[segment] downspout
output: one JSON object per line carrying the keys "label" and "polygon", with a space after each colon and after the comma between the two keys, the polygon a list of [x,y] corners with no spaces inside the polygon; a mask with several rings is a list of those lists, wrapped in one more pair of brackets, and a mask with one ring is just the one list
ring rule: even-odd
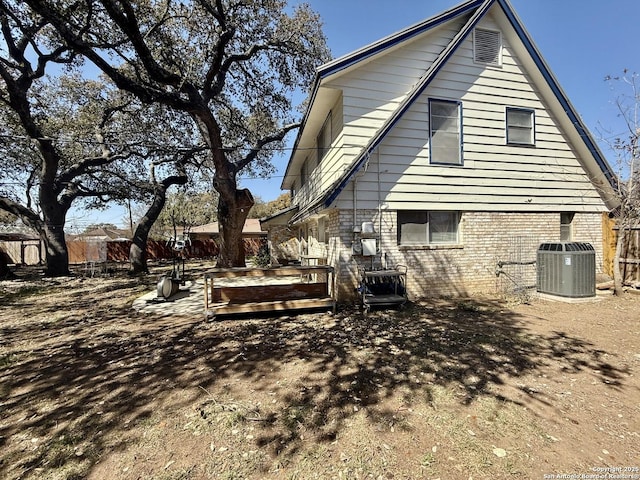
{"label": "downspout", "polygon": [[355,228],[357,224],[357,176],[354,176],[353,185],[353,217],[352,234],[353,232],[353,228]]}
{"label": "downspout", "polygon": [[[381,254],[381,266],[386,269],[387,265],[386,253],[384,256],[382,253],[382,202],[381,194],[380,163],[380,149],[376,149],[377,167],[377,186],[378,208],[378,239],[379,237],[378,245],[378,249]],[[384,266],[382,264],[384,259]]]}

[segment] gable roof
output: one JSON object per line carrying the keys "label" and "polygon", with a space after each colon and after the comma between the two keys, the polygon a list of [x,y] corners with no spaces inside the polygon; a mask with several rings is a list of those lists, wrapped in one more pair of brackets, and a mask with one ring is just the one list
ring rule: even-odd
{"label": "gable roof", "polygon": [[[615,185],[616,177],[584,123],[570,102],[511,6],[508,0],[470,0],[440,14],[380,40],[326,64],[318,69],[313,87],[312,96],[301,128],[298,133],[291,158],[287,167],[286,178],[307,121],[322,82],[328,78],[423,33],[463,15],[468,14],[469,18],[404,99],[385,121],[355,158],[353,162],[328,190],[294,217],[293,221],[309,213],[329,207],[353,177],[366,163],[370,155],[383,140],[402,116],[423,92],[481,19],[495,5],[500,7],[515,34],[522,44],[543,80],[566,115],[609,186]],[[610,208],[614,205],[609,197],[607,203]]]}
{"label": "gable roof", "polygon": [[[264,235],[268,232],[262,230],[260,223],[260,219],[249,218],[245,220],[242,232],[244,234],[260,235]],[[193,227],[188,232],[194,234],[196,233],[209,234],[219,234],[219,222],[213,222],[211,223],[197,226]]]}
{"label": "gable roof", "polygon": [[71,240],[82,240],[87,239],[102,240],[131,239],[131,232],[128,230],[113,228],[103,227],[99,227],[85,232],[78,235],[70,235],[67,237]]}

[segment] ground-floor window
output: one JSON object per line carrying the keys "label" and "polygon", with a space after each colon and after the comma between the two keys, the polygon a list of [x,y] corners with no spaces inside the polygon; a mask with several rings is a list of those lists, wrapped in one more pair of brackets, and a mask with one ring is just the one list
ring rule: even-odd
{"label": "ground-floor window", "polygon": [[457,244],[459,240],[459,222],[460,216],[459,212],[439,211],[397,211],[398,233],[398,245],[428,245]]}
{"label": "ground-floor window", "polygon": [[560,215],[560,241],[573,241],[573,226],[574,212],[562,212]]}

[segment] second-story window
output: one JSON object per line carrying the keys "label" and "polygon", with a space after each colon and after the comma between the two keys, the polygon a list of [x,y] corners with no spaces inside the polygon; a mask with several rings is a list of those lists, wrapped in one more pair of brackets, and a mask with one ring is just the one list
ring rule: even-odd
{"label": "second-story window", "polygon": [[527,145],[534,145],[535,141],[534,116],[534,111],[529,109],[507,107],[506,112],[506,135],[508,144]]}
{"label": "second-story window", "polygon": [[303,186],[307,183],[309,175],[309,170],[308,172],[309,166],[309,160],[307,157],[303,163],[301,169],[301,186]]}
{"label": "second-story window", "polygon": [[330,111],[322,126],[317,137],[318,163],[325,155],[329,151],[332,139],[331,122],[331,113]]}
{"label": "second-story window", "polygon": [[443,164],[462,165],[461,121],[461,104],[455,101],[441,100],[436,100],[430,99],[429,104],[430,132],[430,163]]}

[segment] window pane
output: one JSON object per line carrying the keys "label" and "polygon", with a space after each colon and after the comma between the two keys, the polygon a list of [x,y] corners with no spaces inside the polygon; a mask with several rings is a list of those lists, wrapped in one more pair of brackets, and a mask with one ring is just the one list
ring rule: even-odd
{"label": "window pane", "polygon": [[404,245],[409,244],[427,244],[426,225],[424,224],[405,223],[401,227],[401,239],[400,243]]}
{"label": "window pane", "polygon": [[514,127],[510,127],[508,131],[508,136],[509,142],[516,143],[524,143],[528,144],[532,143],[531,133],[532,135],[531,129],[526,129]]}
{"label": "window pane", "polygon": [[399,211],[398,214],[399,243],[404,245],[409,244],[419,244],[423,245],[427,244],[427,216],[426,212],[408,211]]}
{"label": "window pane", "polygon": [[457,133],[459,129],[459,122],[457,116],[448,117],[436,115],[432,115],[431,118],[432,123],[431,127],[433,132],[442,131]]}
{"label": "window pane", "polygon": [[431,145],[431,154],[432,162],[452,164],[460,164],[460,151],[459,136],[455,134],[451,134],[446,132],[437,132],[432,136]]}
{"label": "window pane", "polygon": [[533,145],[534,141],[534,115],[533,111],[510,108],[506,109],[507,139],[508,143],[526,144]]}
{"label": "window pane", "polygon": [[459,139],[458,135],[443,131],[439,131],[434,133],[432,137],[432,146],[436,148],[443,148],[459,150]]}
{"label": "window pane", "polygon": [[461,149],[460,140],[460,127],[459,104],[447,101],[430,101],[430,132],[431,162],[438,163],[457,164],[461,163],[460,153]]}
{"label": "window pane", "polygon": [[458,219],[458,214],[455,212],[431,212],[429,216],[429,243],[457,243]]}
{"label": "window pane", "polygon": [[318,157],[318,163],[324,156],[328,151],[330,147],[331,143],[331,112],[323,124],[323,125],[317,137]]}
{"label": "window pane", "polygon": [[446,117],[457,116],[458,103],[447,101],[431,101],[430,104],[431,110],[431,114],[435,116],[442,116]]}
{"label": "window pane", "polygon": [[508,110],[507,115],[507,121],[509,126],[531,127],[532,123],[532,112],[516,110]]}

